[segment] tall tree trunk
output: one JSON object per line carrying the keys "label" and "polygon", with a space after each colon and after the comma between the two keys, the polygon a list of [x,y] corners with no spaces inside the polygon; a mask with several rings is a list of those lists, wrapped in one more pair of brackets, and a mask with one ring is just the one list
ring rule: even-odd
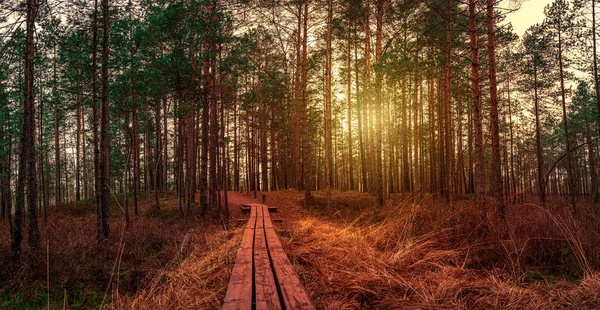
{"label": "tall tree trunk", "polygon": [[[376,139],[375,143],[376,169],[375,177],[376,176],[375,185],[378,205],[383,207],[384,201],[383,168],[382,151],[382,136],[383,132],[382,117],[382,89],[383,73],[380,68],[376,72],[376,102],[375,106],[376,122]],[[380,65],[383,50],[382,45],[383,17],[385,10],[385,6],[386,0],[377,0],[376,7],[376,57],[375,61],[376,65]]]}
{"label": "tall tree trunk", "polygon": [[481,104],[479,78],[479,53],[476,20],[476,0],[469,0],[469,20],[471,60],[471,76],[473,100],[473,124],[475,137],[474,142],[474,154],[473,154],[475,166],[475,191],[477,198],[477,206],[482,223],[486,223],[487,211],[485,199],[485,170],[483,154],[483,134],[482,127]]}
{"label": "tall tree trunk", "polygon": [[[215,92],[216,77],[214,73],[215,67],[213,66],[210,78],[209,99],[209,103],[210,135],[209,139],[210,143],[209,150],[210,177],[209,188],[209,209],[213,212],[217,211],[217,191],[218,187],[217,170],[218,135],[219,131],[219,126],[217,116],[217,100]],[[210,47],[213,56],[215,51],[214,43],[210,43]]]}
{"label": "tall tree trunk", "polygon": [[294,187],[300,191],[303,187],[303,181],[301,173],[302,167],[302,159],[301,155],[302,143],[302,129],[301,125],[302,117],[302,84],[302,51],[303,47],[302,43],[303,19],[303,11],[304,5],[302,2],[298,2],[296,43],[296,64],[294,75],[294,113],[292,119],[292,124],[293,128],[292,133],[292,138],[291,169]]}
{"label": "tall tree trunk", "polygon": [[[85,104],[81,109],[82,129],[81,127],[82,145],[82,150],[81,157],[83,173],[83,190],[84,196],[82,197],[86,200],[89,199],[89,185],[87,160],[86,133],[86,119]],[[44,187],[45,189],[47,185],[43,180]]]}
{"label": "tall tree trunk", "polygon": [[[19,260],[21,256],[22,226],[25,206],[25,202],[27,199],[27,209],[29,225],[28,245],[33,250],[37,250],[39,246],[40,233],[38,228],[36,208],[37,200],[37,185],[35,161],[34,149],[35,145],[35,126],[34,61],[35,57],[34,34],[35,20],[38,8],[38,4],[37,0],[27,0],[26,29],[26,45],[24,82],[25,86],[24,93],[24,102],[21,137],[20,139],[19,170],[17,181],[14,226],[12,232],[12,243],[11,248],[15,259]],[[25,186],[27,186],[27,196],[25,193]]]}
{"label": "tall tree trunk", "polygon": [[[595,8],[597,0],[591,0],[592,6],[592,35],[593,57],[593,70],[594,80],[595,98],[598,116],[598,125],[600,128],[600,89],[598,77],[598,68],[597,53],[596,30],[596,23]],[[595,203],[598,199],[597,194],[594,199]],[[597,192],[597,188],[595,191]]]}
{"label": "tall tree trunk", "polygon": [[55,206],[60,205],[62,201],[61,196],[61,162],[60,145],[60,141],[58,111],[58,104],[57,79],[57,71],[56,64],[57,58],[56,45],[54,48],[53,73],[53,90],[52,88],[53,100],[54,132],[55,164]]}
{"label": "tall tree trunk", "polygon": [[371,53],[371,35],[370,20],[371,0],[367,0],[366,4],[365,21],[365,36],[364,65],[363,98],[364,111],[363,109],[364,117],[364,132],[366,137],[365,141],[367,149],[367,160],[366,160],[368,175],[368,190],[370,193],[373,189],[375,181],[373,156],[373,141],[371,129],[371,115],[370,111],[371,107]]}
{"label": "tall tree trunk", "polygon": [[420,148],[419,139],[419,108],[420,104],[419,99],[419,87],[421,83],[421,79],[419,69],[419,41],[417,37],[417,45],[415,53],[414,81],[413,100],[413,153],[414,151],[413,160],[413,166],[412,171],[414,171],[414,176],[412,184],[413,184],[413,189],[421,191],[420,176],[420,166],[421,164],[419,160],[420,159],[419,152]]}
{"label": "tall tree trunk", "polygon": [[565,134],[565,143],[567,155],[567,176],[571,208],[572,213],[576,215],[575,188],[575,178],[573,166],[573,161],[571,152],[569,130],[566,108],[566,99],[564,82],[563,61],[563,57],[562,50],[563,46],[562,37],[562,24],[558,24],[558,48],[559,72],[561,92],[561,100],[563,116],[563,127]]}
{"label": "tall tree trunk", "polygon": [[429,129],[430,134],[429,143],[429,149],[430,173],[429,171],[430,184],[429,193],[436,193],[437,189],[436,151],[435,147],[436,143],[435,126],[435,88],[434,81],[435,81],[433,77],[429,77],[428,84],[428,101],[429,105],[428,109]]}
{"label": "tall tree trunk", "polygon": [[[81,96],[81,88],[78,91],[77,97],[76,120],[76,152],[75,161],[76,159],[75,175],[76,185],[75,190],[76,202],[79,202],[81,200],[80,175],[80,156],[81,132],[81,110],[83,109],[81,101],[82,101]],[[78,81],[78,87],[80,87],[80,83]]]}
{"label": "tall tree trunk", "polygon": [[492,168],[491,172],[492,178],[492,189],[496,202],[496,215],[503,224],[506,218],[505,211],[503,188],[501,171],[500,152],[499,124],[498,111],[497,87],[496,74],[496,66],[494,24],[494,0],[487,0],[487,35],[488,49],[489,69],[490,91],[490,132],[492,143]]}
{"label": "tall tree trunk", "polygon": [[301,124],[302,134],[302,173],[301,171],[303,187],[305,191],[305,200],[306,204],[311,198],[311,186],[310,182],[311,178],[310,168],[311,166],[310,137],[308,115],[308,99],[307,97],[308,93],[307,89],[308,85],[307,73],[308,65],[307,53],[308,47],[308,28],[309,6],[309,0],[304,0],[303,37],[302,60],[302,72],[301,81],[302,93],[301,91],[302,99]]}
{"label": "tall tree trunk", "polygon": [[[39,159],[38,166],[41,184],[42,184],[41,189],[40,208],[44,207],[43,208],[44,220],[45,225],[47,222],[47,218],[48,198],[46,189],[45,170],[45,158],[43,132],[43,122],[44,108],[43,101],[40,95],[39,107],[38,126],[38,149]],[[0,100],[2,100],[3,91],[2,88],[2,82],[0,79]],[[2,159],[0,156],[0,173],[6,173],[2,169]],[[39,93],[43,95],[43,91],[40,87]],[[4,217],[4,208],[1,213],[3,219]],[[3,141],[1,132],[0,134],[0,141]],[[2,109],[1,102],[0,104],[0,115]],[[0,188],[0,197],[3,194]],[[0,131],[3,130],[0,124]],[[0,187],[2,186],[1,180],[0,182]]]}
{"label": "tall tree trunk", "polygon": [[587,145],[588,150],[588,154],[590,166],[591,183],[591,187],[590,194],[591,194],[593,203],[596,203],[598,200],[598,182],[597,167],[596,160],[592,143],[590,123],[589,117],[590,113],[586,113],[586,137],[585,137]]}
{"label": "tall tree trunk", "polygon": [[208,213],[208,158],[209,136],[209,100],[210,102],[209,92],[211,82],[210,63],[208,59],[205,59],[203,68],[202,91],[202,120],[201,137],[202,143],[201,147],[200,180],[200,211],[203,216]]}
{"label": "tall tree trunk", "polygon": [[35,164],[35,90],[33,85],[34,81],[35,45],[34,37],[35,23],[39,5],[37,0],[29,0],[27,3],[27,26],[25,39],[26,43],[25,76],[25,106],[23,118],[23,122],[27,124],[27,128],[23,131],[27,136],[22,141],[28,145],[25,150],[21,149],[21,152],[26,152],[27,170],[27,218],[29,222],[29,235],[27,240],[30,249],[34,250],[38,250],[40,246],[40,232],[38,228],[37,215],[37,205],[38,201],[37,186],[37,172]]}
{"label": "tall tree trunk", "polygon": [[[596,1],[592,0],[592,34],[593,56],[593,68],[594,82],[595,98],[598,116],[598,125],[600,128],[600,88],[598,78],[598,68],[597,53],[596,30],[596,24],[595,7]],[[593,190],[592,194],[593,196],[593,202],[597,203],[600,198],[598,191],[598,181],[594,186],[594,182],[592,182]],[[592,176],[597,175],[597,171],[594,169]]]}
{"label": "tall tree trunk", "polygon": [[331,86],[332,54],[332,27],[333,7],[332,0],[327,0],[327,21],[326,44],[326,48],[325,85],[325,110],[324,112],[325,116],[324,125],[325,131],[324,135],[325,149],[325,168],[326,190],[327,210],[331,210],[331,190],[333,178],[333,168],[332,139],[332,119]]}
{"label": "tall tree trunk", "polygon": [[162,182],[163,186],[162,190],[166,194],[168,187],[168,149],[168,128],[167,123],[168,119],[167,114],[168,116],[168,103],[167,105],[168,99],[163,100],[163,126],[164,130],[163,139],[163,156],[162,154],[163,162],[163,172],[162,176],[164,181]]}
{"label": "tall tree trunk", "polygon": [[[160,211],[160,206],[159,201],[158,194],[160,187],[161,177],[160,168],[161,162],[161,153],[162,149],[161,144],[162,137],[161,136],[161,110],[162,104],[161,100],[157,100],[155,110],[155,118],[156,134],[155,157],[155,185],[154,194],[156,209]],[[161,98],[166,102],[166,97]]]}
{"label": "tall tree trunk", "polygon": [[361,191],[367,191],[368,187],[367,170],[366,160],[365,155],[363,135],[363,122],[365,95],[362,96],[361,104],[358,104],[359,100],[358,94],[360,93],[359,75],[358,52],[358,46],[357,31],[355,30],[354,58],[355,64],[355,82],[357,97],[357,114],[358,126],[359,148],[360,155],[361,173]]}
{"label": "tall tree trunk", "polygon": [[101,98],[101,110],[100,147],[99,170],[100,210],[100,216],[97,220],[97,237],[99,244],[109,235],[108,212],[109,188],[109,152],[108,129],[109,124],[108,115],[108,59],[109,55],[108,34],[109,28],[108,23],[109,13],[108,0],[102,0],[103,17],[102,46],[103,46],[101,76],[102,81]]}
{"label": "tall tree trunk", "polygon": [[37,174],[35,155],[35,100],[34,77],[35,49],[34,33],[35,29],[35,20],[37,15],[39,4],[37,0],[29,0],[28,3],[26,35],[26,49],[25,72],[25,92],[24,97],[25,99],[24,120],[27,124],[27,129],[23,131],[28,135],[23,141],[29,146],[26,148],[27,182],[27,202],[28,224],[28,244],[30,248],[35,251],[39,249],[40,235],[37,219],[37,205],[38,201]]}
{"label": "tall tree trunk", "polygon": [[[136,95],[136,81],[133,73],[130,79],[131,89],[131,97],[132,111],[131,115],[132,121],[132,128],[133,160],[133,190],[134,212],[137,217],[138,214],[138,198],[140,187],[140,152],[139,145],[138,122],[137,112]],[[131,66],[132,71],[134,71],[133,60]],[[133,53],[131,53],[131,59],[133,59]]]}
{"label": "tall tree trunk", "polygon": [[98,114],[97,91],[97,54],[98,40],[97,36],[98,30],[98,0],[94,0],[94,7],[92,31],[92,94],[93,116],[93,130],[94,164],[94,192],[96,208],[96,217],[100,224],[96,229],[101,228],[101,219],[102,217],[100,199],[100,179],[99,168],[100,158],[99,139]]}
{"label": "tall tree trunk", "polygon": [[538,87],[538,76],[537,59],[534,58],[534,95],[535,115],[536,147],[537,167],[537,171],[538,191],[540,203],[544,204],[546,199],[545,198],[545,185],[544,176],[544,162],[542,154],[541,133],[539,114]]}
{"label": "tall tree trunk", "polygon": [[512,105],[510,84],[511,86],[511,75],[509,70],[507,73],[507,94],[508,102],[509,124],[510,146],[510,174],[511,186],[510,190],[513,200],[513,204],[516,203],[516,193],[517,195],[516,182],[514,168],[514,141],[513,122]]}
{"label": "tall tree trunk", "polygon": [[447,8],[446,27],[445,55],[444,82],[444,102],[445,128],[445,138],[444,136],[446,158],[445,156],[445,186],[446,200],[450,203],[452,211],[454,211],[453,195],[455,190],[455,184],[454,157],[455,155],[452,134],[453,136],[452,127],[451,82],[451,54],[452,50],[451,33],[452,35],[451,23],[453,7],[451,0],[448,0]]}
{"label": "tall tree trunk", "polygon": [[234,184],[233,191],[239,191],[240,174],[239,167],[239,156],[238,133],[238,107],[237,103],[233,105],[233,133],[234,139],[233,137],[234,159]]}
{"label": "tall tree trunk", "polygon": [[353,151],[352,128],[352,114],[353,110],[352,101],[352,58],[351,53],[352,47],[350,34],[348,34],[347,43],[347,76],[347,119],[348,141],[348,175],[349,187],[348,187],[351,191],[355,189],[354,181],[353,160]]}

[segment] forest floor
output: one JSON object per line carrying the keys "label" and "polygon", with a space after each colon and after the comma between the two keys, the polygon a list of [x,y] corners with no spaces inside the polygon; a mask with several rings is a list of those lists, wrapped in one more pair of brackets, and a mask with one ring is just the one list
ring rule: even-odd
{"label": "forest floor", "polygon": [[[483,235],[472,197],[463,197],[456,202],[454,213],[443,201],[427,195],[393,196],[384,207],[374,207],[376,201],[371,195],[353,192],[334,192],[331,209],[327,210],[324,192],[314,192],[312,200],[305,203],[303,193],[291,190],[264,193],[268,205],[280,208],[272,217],[283,221],[274,223],[285,250],[318,309],[493,309],[598,309],[600,305],[600,248],[596,245],[600,237],[600,218],[590,204],[580,203],[577,216],[572,218],[563,200],[556,199],[545,208],[532,204],[510,205],[508,209],[508,229],[501,235],[492,227],[489,234]],[[229,227],[196,215],[197,205],[186,216],[180,213],[177,199],[171,195],[161,197],[161,211],[156,211],[151,196],[140,201],[140,214],[123,231],[123,214],[118,205],[111,206],[111,238],[103,247],[96,247],[93,203],[80,203],[49,210],[48,224],[42,224],[43,253],[24,252],[25,265],[11,262],[8,226],[4,221],[0,225],[0,309],[44,308],[50,299],[50,309],[63,308],[63,302],[71,309],[105,308],[126,309],[220,309],[241,239],[243,222],[237,221],[248,217],[239,210],[239,204],[261,201],[243,193],[229,192],[230,216]],[[46,239],[49,243],[50,265],[46,264]],[[48,266],[50,271],[49,283],[46,279]]]}

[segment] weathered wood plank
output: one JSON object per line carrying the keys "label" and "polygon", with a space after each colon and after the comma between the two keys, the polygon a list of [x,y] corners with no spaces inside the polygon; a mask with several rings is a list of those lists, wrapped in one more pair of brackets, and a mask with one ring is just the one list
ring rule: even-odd
{"label": "weathered wood plank", "polygon": [[269,212],[277,212],[279,208],[271,206],[267,206],[263,204],[256,203],[252,203],[250,204],[245,204],[241,206],[246,207],[251,207],[249,206],[258,207],[263,206],[267,208]]}
{"label": "weathered wood plank", "polygon": [[283,249],[280,241],[274,230],[269,214],[266,211],[264,218],[265,232],[271,260],[272,260],[275,276],[281,291],[283,301],[286,309],[315,309],[313,304],[303,285]]}
{"label": "weathered wood plank", "polygon": [[252,208],[251,214],[243,234],[241,245],[238,250],[234,267],[231,276],[223,307],[224,310],[233,310],[252,309],[253,294],[252,290],[253,276],[253,246],[255,231],[255,227],[257,218],[255,208]]}
{"label": "weathered wood plank", "polygon": [[271,263],[269,259],[269,255],[267,251],[267,247],[265,234],[264,219],[265,213],[268,217],[268,210],[263,206],[256,206],[252,209],[257,211],[257,218],[255,231],[254,250],[255,289],[255,301],[256,309],[261,309],[272,310],[281,309],[279,298],[275,281],[271,267]]}
{"label": "weathered wood plank", "polygon": [[269,216],[270,208],[263,204],[253,204],[243,205],[250,212],[250,217],[246,226],[234,268],[224,302],[223,309],[270,309],[315,309],[311,300],[282,247],[281,243],[273,228],[273,220]]}

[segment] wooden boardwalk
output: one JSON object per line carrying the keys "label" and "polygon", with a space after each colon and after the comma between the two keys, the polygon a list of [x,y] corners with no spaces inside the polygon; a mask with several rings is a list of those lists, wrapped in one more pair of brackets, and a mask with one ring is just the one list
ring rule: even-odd
{"label": "wooden boardwalk", "polygon": [[269,212],[269,207],[261,204],[250,204],[250,216],[245,228],[240,248],[239,248],[223,306],[224,310],[237,309],[269,309],[315,309],[313,304],[298,276],[295,272],[287,256],[273,227]]}

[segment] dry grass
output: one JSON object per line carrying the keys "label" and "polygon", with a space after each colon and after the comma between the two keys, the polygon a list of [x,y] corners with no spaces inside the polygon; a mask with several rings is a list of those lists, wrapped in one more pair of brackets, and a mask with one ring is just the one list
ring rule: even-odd
{"label": "dry grass", "polygon": [[[219,234],[223,230],[209,221],[193,214],[183,215],[179,213],[177,200],[172,194],[161,198],[161,211],[155,211],[153,197],[140,199],[140,216],[135,216],[130,208],[132,220],[125,230],[124,216],[117,202],[111,202],[109,218],[111,234],[103,246],[96,246],[95,213],[93,203],[70,204],[50,209],[46,225],[40,218],[40,226],[42,237],[42,249],[40,253],[34,253],[28,250],[25,241],[22,263],[16,263],[12,260],[7,222],[0,223],[2,235],[0,239],[0,301],[0,309],[47,308],[47,298],[50,294],[50,308],[63,308],[63,304],[72,309],[94,309],[136,293],[147,285],[149,281],[165,270],[174,269],[180,261],[197,248],[205,248],[211,241],[213,234]],[[46,242],[49,242],[50,289],[46,287]]]}
{"label": "dry grass", "polygon": [[241,240],[239,230],[231,232],[221,231],[208,238],[203,248],[197,248],[176,268],[164,270],[153,278],[149,285],[136,296],[123,298],[113,305],[115,308],[124,309],[219,309],[223,300],[235,259],[237,249]]}
{"label": "dry grass", "polygon": [[[406,199],[398,199],[384,208],[369,208],[370,202],[355,203],[355,213],[346,209],[334,211],[333,216],[324,215],[321,193],[316,193],[313,203],[313,215],[298,221],[292,226],[286,248],[319,309],[355,309],[359,308],[402,309],[593,309],[600,307],[600,274],[593,271],[592,257],[597,252],[593,243],[586,243],[596,236],[597,230],[592,229],[590,214],[581,215],[583,220],[576,220],[559,211],[549,212],[538,207],[512,206],[510,212],[509,239],[492,240],[479,236],[477,219],[472,219],[476,213],[470,201],[458,201],[456,213],[452,216],[442,203],[434,201],[431,197]],[[334,194],[334,208],[344,205],[348,199],[357,202],[360,194]],[[583,279],[580,283],[569,279],[576,276]]]}
{"label": "dry grass", "polygon": [[[275,215],[285,222],[278,224],[283,245],[318,309],[600,309],[600,284],[598,239],[600,222],[593,209],[582,204],[576,218],[557,202],[546,209],[533,204],[510,205],[507,233],[492,237],[482,235],[473,200],[458,200],[454,214],[444,203],[429,196],[395,196],[384,208],[375,208],[373,196],[359,193],[334,193],[333,210],[325,212],[324,192],[316,192],[305,209],[302,194],[294,191],[267,193],[267,202],[281,208]],[[95,246],[93,216],[74,207],[58,210],[44,230],[51,240],[52,288],[64,289],[72,300],[76,285],[85,285],[86,293],[100,295],[111,309],[220,309],[241,238],[241,229],[227,231],[216,225],[195,217],[184,218],[178,213],[175,199],[163,199],[167,209],[159,213],[147,211],[129,226],[122,237],[117,233],[122,228],[119,215],[113,213],[111,246],[99,249]],[[43,259],[36,263],[13,269],[4,266],[2,276],[10,276],[8,284],[27,291],[26,285],[44,287]],[[8,261],[0,255],[0,265]],[[95,308],[89,302],[83,308]],[[18,280],[22,274],[28,281]]]}

